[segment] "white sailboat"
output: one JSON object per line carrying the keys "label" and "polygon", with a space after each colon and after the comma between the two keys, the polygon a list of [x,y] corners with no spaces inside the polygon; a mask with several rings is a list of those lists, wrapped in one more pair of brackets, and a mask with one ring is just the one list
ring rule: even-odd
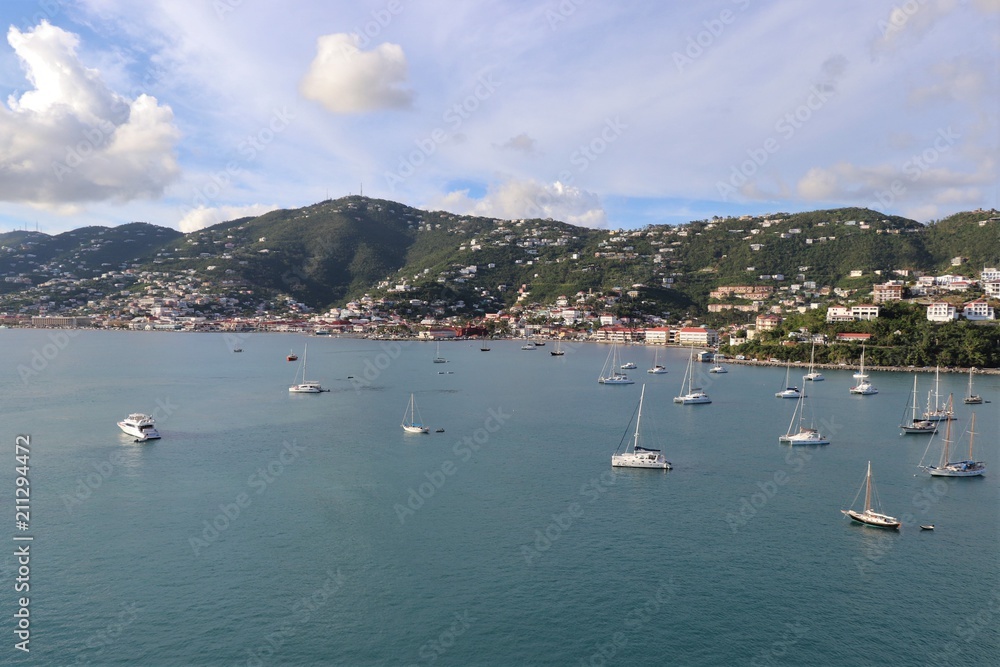
{"label": "white sailboat", "polygon": [[967,395],[964,399],[964,404],[981,404],[984,402],[981,396],[973,393],[973,375],[976,368],[969,368],[969,374],[968,391]]}
{"label": "white sailboat", "polygon": [[693,364],[694,356],[692,347],[689,355],[689,359],[682,385],[681,391],[684,392],[686,384],[686,392],[679,396],[673,398],[673,402],[686,405],[691,404],[707,404],[712,402],[707,393],[700,388],[693,386]]}
{"label": "white sailboat", "polygon": [[415,404],[414,394],[411,393],[411,398],[408,406],[404,414],[401,426],[406,433],[429,433],[429,428],[423,425],[421,420],[418,415]]}
{"label": "white sailboat", "polygon": [[951,442],[950,438],[951,420],[946,422],[946,433],[943,444],[941,456],[937,466],[920,466],[932,476],[963,477],[982,476],[985,472],[985,462],[973,460],[973,449],[975,430],[975,416],[973,412],[968,433],[969,439],[968,459],[960,461],[948,462]]}
{"label": "white sailboat", "polygon": [[809,371],[804,377],[804,380],[809,381],[824,381],[825,379],[822,373],[816,371],[815,368],[814,358],[815,346],[815,341],[813,341],[811,349]]}
{"label": "white sailboat", "polygon": [[860,382],[849,390],[850,394],[865,395],[872,395],[878,393],[878,389],[867,380],[868,376],[864,371],[865,348],[863,344],[860,363],[860,371],[854,374],[854,378],[859,378]]}
{"label": "white sailboat", "polygon": [[301,382],[295,383],[298,378],[298,369],[294,380],[293,378],[293,385],[289,387],[289,393],[306,393],[310,394],[326,392],[329,389],[323,389],[319,381],[310,381],[306,379],[307,346],[305,346],[301,366],[300,368],[302,376]]}
{"label": "white sailboat", "polygon": [[[786,443],[792,445],[824,445],[831,444],[829,440],[821,434],[812,422],[809,427],[804,426],[804,400],[805,396],[800,394],[786,433],[785,435],[779,437],[779,443]],[[798,432],[793,433],[793,427],[796,423],[798,420]]]}
{"label": "white sailboat", "polygon": [[[864,510],[860,512],[852,509],[841,510],[844,515],[857,522],[875,527],[897,529],[901,526],[901,522],[896,518],[872,509],[872,501],[873,485],[871,473],[871,462],[869,461],[865,480],[862,485],[865,490],[865,501]],[[876,494],[876,501],[875,506],[879,511],[881,507]],[[857,498],[856,494],[855,503]]]}
{"label": "white sailboat", "polygon": [[933,410],[928,407],[923,416],[924,420],[935,422],[950,420],[954,419],[954,413],[950,399],[947,407],[940,402],[939,383],[939,365],[935,371],[934,406]]}
{"label": "white sailboat", "polygon": [[639,445],[640,437],[640,426],[645,385],[643,385],[636,417],[636,426],[631,446],[626,445],[625,450],[619,453],[625,440],[625,435],[611,458],[612,467],[630,467],[637,468],[672,469],[671,463],[667,461],[659,449],[648,448]]}
{"label": "white sailboat", "polygon": [[[904,411],[900,426],[902,434],[932,434],[937,432],[936,423],[930,421],[917,419],[916,391],[917,383],[917,378],[914,374],[914,380],[912,396]],[[906,415],[908,411],[912,411],[909,421],[906,420]]]}
{"label": "white sailboat", "polygon": [[786,375],[784,385],[784,389],[775,393],[775,397],[786,399],[798,399],[802,394],[798,387],[791,386],[789,385],[790,375],[790,365],[791,361],[789,360],[786,365]]}
{"label": "white sailboat", "polygon": [[654,352],[654,363],[652,367],[646,371],[651,374],[667,374],[667,369],[663,365],[658,364],[658,348]]}
{"label": "white sailboat", "polygon": [[447,359],[441,356],[440,349],[440,343],[438,340],[436,348],[436,355],[434,359],[433,358],[433,363],[447,363]]}
{"label": "white sailboat", "polygon": [[600,384],[611,385],[619,385],[634,384],[634,380],[629,379],[627,374],[618,370],[621,365],[618,353],[618,343],[613,341],[611,350],[601,371],[598,381]]}

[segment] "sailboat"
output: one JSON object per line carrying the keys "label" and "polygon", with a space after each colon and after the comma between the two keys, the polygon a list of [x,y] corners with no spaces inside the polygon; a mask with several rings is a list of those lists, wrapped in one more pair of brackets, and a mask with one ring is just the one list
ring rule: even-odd
{"label": "sailboat", "polygon": [[796,399],[800,397],[801,393],[798,387],[789,386],[790,365],[791,361],[789,360],[786,365],[786,376],[784,384],[784,389],[775,393],[775,397],[782,398]]}
{"label": "sailboat", "polygon": [[[916,391],[917,381],[916,375],[914,375],[914,380],[912,397],[904,411],[900,426],[902,434],[932,434],[937,432],[936,423],[931,421],[917,419]],[[907,424],[906,415],[907,411],[912,411],[909,422]]]}
{"label": "sailboat", "polygon": [[557,339],[555,343],[554,349],[550,351],[550,356],[562,356],[565,354],[561,347],[561,341]]}
{"label": "sailboat", "polygon": [[709,373],[718,374],[725,374],[729,371],[723,366],[719,360],[723,355],[716,355],[715,360],[715,364],[709,371]]}
{"label": "sailboat", "polygon": [[[879,512],[872,509],[872,498],[873,486],[871,475],[871,463],[869,460],[865,481],[863,485],[865,489],[865,503],[864,510],[861,512],[851,509],[845,510],[841,510],[844,515],[857,522],[875,527],[897,529],[901,526],[901,522],[896,518]],[[876,496],[876,505],[877,509],[881,509],[880,505]]]}
{"label": "sailboat", "polygon": [[641,416],[645,385],[643,385],[637,410],[636,426],[631,446],[626,445],[625,450],[619,453],[625,440],[625,434],[611,459],[612,467],[653,468],[671,470],[672,466],[658,449],[647,448],[639,445]]}
{"label": "sailboat", "polygon": [[973,375],[975,368],[969,368],[969,374],[968,393],[964,400],[964,404],[982,404],[983,401],[982,397],[973,393]]}
{"label": "sailboat", "polygon": [[861,381],[855,386],[850,388],[849,392],[853,394],[864,395],[872,395],[878,393],[878,389],[867,380],[868,376],[864,371],[864,363],[865,349],[863,344],[862,349],[859,372],[853,375]]}
{"label": "sailboat", "polygon": [[[792,445],[825,445],[830,444],[830,441],[822,435],[814,425],[807,427],[803,426],[804,418],[804,400],[805,396],[800,394],[786,433],[785,435],[779,437],[779,443],[786,443]],[[792,433],[793,426],[796,422],[796,417],[798,422],[798,433]]]}
{"label": "sailboat", "polygon": [[290,362],[295,361],[299,358],[298,357],[294,352],[295,351],[290,350],[290,353],[286,356],[286,360]]}
{"label": "sailboat", "polygon": [[663,365],[658,364],[658,348],[654,352],[654,363],[652,367],[646,371],[651,374],[667,374],[667,369]]}
{"label": "sailboat", "polygon": [[447,363],[447,359],[441,356],[440,351],[440,343],[438,340],[436,351],[436,356],[433,360],[433,363]]}
{"label": "sailboat", "polygon": [[934,406],[932,411],[929,406],[922,417],[928,421],[936,422],[954,419],[954,412],[950,400],[947,407],[940,404],[939,383],[939,365],[935,371]]}
{"label": "sailboat", "polygon": [[424,426],[419,419],[415,406],[414,394],[411,393],[411,398],[408,406],[404,414],[401,426],[406,433],[429,433],[429,428]]}
{"label": "sailboat", "polygon": [[804,377],[804,380],[809,381],[824,381],[825,379],[822,373],[816,371],[815,368],[814,358],[815,346],[815,341],[813,341],[811,349],[809,371]]}
{"label": "sailboat", "polygon": [[973,449],[975,430],[975,416],[974,412],[970,421],[968,459],[962,461],[952,462],[948,461],[951,442],[950,437],[951,423],[950,419],[946,425],[946,433],[940,459],[937,466],[920,466],[932,476],[965,477],[978,476],[985,474],[985,463],[973,460]]}
{"label": "sailboat", "polygon": [[617,385],[634,384],[634,380],[629,379],[626,373],[619,371],[620,365],[620,361],[618,353],[618,346],[617,342],[613,342],[611,350],[601,371],[598,382],[607,385]]}
{"label": "sailboat", "polygon": [[302,380],[300,383],[294,383],[298,378],[298,370],[292,386],[290,386],[288,391],[292,393],[319,393],[329,391],[328,389],[323,389],[318,381],[310,381],[306,379],[307,345],[304,350],[303,358],[301,366]]}
{"label": "sailboat", "polygon": [[537,345],[533,342],[526,339],[525,338],[525,343],[521,347],[522,350],[535,350]]}
{"label": "sailboat", "polygon": [[673,402],[686,405],[691,404],[707,404],[712,402],[707,393],[700,388],[693,386],[693,360],[694,358],[692,346],[681,390],[683,391],[686,383],[687,392],[679,396],[673,398]]}

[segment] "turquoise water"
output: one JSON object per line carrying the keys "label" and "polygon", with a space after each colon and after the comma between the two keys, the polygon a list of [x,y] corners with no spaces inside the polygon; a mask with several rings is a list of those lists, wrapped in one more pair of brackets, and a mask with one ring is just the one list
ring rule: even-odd
{"label": "turquoise water", "polygon": [[[899,437],[897,427],[913,382],[909,374],[872,373],[878,396],[849,396],[850,371],[826,372],[827,381],[809,387],[812,410],[833,442],[828,447],[792,449],[778,444],[795,404],[772,396],[784,383],[784,370],[733,366],[727,375],[701,379],[714,402],[706,406],[675,406],[687,357],[681,350],[660,351],[669,375],[647,375],[652,349],[628,346],[622,358],[638,363],[633,386],[601,386],[596,382],[608,348],[578,344],[560,358],[497,341],[487,354],[468,341],[440,345],[448,364],[433,364],[435,345],[255,334],[238,341],[212,334],[82,332],[66,339],[47,331],[0,330],[1,441],[10,453],[1,494],[8,518],[13,513],[15,436],[31,435],[31,653],[17,651],[10,631],[0,661],[37,664],[254,665],[301,664],[360,665],[725,665],[996,664],[1000,651],[1000,412],[1000,377],[977,377],[976,391],[994,403],[977,407],[976,456],[989,464],[986,478],[933,481],[916,468],[929,443],[925,436]],[[611,469],[610,458],[635,410],[641,382],[647,382],[643,419],[647,445],[662,447],[674,471]],[[899,534],[850,524],[839,512],[854,500],[870,458],[884,511],[905,520]],[[114,423],[133,411],[155,412],[163,440],[138,445],[119,432]],[[308,340],[309,376],[332,390],[321,395],[288,395],[297,366],[283,357]],[[3,557],[4,618],[16,612],[16,560]],[[405,435],[399,426],[412,391],[429,435]],[[964,396],[966,376],[942,376],[942,392]],[[970,410],[959,402],[956,430],[966,429]],[[934,378],[920,375],[922,397]],[[926,458],[937,461],[937,441]]]}

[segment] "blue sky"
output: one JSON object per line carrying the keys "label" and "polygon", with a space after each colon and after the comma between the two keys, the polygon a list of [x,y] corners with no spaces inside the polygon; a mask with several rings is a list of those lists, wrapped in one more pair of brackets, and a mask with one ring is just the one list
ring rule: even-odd
{"label": "blue sky", "polygon": [[850,0],[838,3],[738,0],[691,3],[635,2],[615,4],[583,0],[450,2],[422,0],[252,2],[248,0],[35,0],[7,0],[0,8],[6,30],[0,60],[0,231],[29,226],[52,234],[88,224],[113,225],[139,220],[189,231],[227,219],[359,193],[428,208],[500,217],[550,217],[593,227],[629,228],[651,223],[677,223],[719,215],[864,206],[925,221],[980,207],[997,207],[1000,80],[1000,0]]}

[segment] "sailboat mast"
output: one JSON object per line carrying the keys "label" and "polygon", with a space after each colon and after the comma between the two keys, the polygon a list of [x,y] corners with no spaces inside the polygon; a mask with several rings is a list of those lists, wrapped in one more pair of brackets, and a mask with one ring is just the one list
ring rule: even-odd
{"label": "sailboat mast", "polygon": [[912,422],[914,423],[917,421],[916,416],[917,412],[916,397],[917,379],[915,374],[914,377],[913,393],[912,404]]}
{"label": "sailboat mast", "polygon": [[950,446],[951,442],[950,438],[951,420],[949,419],[946,424],[946,432],[944,442],[944,446],[942,452],[942,456],[939,462],[939,466],[943,468],[948,462]]}
{"label": "sailboat mast", "polygon": [[866,513],[870,511],[871,507],[871,464],[869,460],[866,478],[866,486],[865,509]]}
{"label": "sailboat mast", "polygon": [[969,448],[968,459],[971,461],[973,458],[973,446],[975,431],[975,413],[972,413],[970,425],[969,436]]}
{"label": "sailboat mast", "polygon": [[639,437],[639,432],[641,417],[642,406],[643,402],[645,385],[643,385],[640,397],[640,402],[637,416],[636,425],[634,436],[633,451],[635,450],[635,446],[637,446]]}

